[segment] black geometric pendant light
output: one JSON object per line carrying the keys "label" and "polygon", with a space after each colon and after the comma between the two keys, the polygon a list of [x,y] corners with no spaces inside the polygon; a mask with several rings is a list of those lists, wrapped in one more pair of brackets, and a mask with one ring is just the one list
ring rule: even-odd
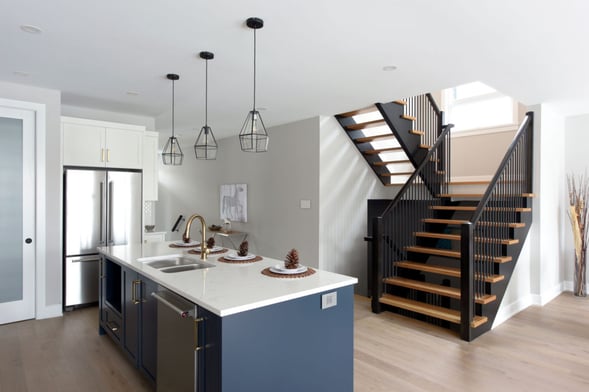
{"label": "black geometric pendant light", "polygon": [[183,154],[179,144],[178,140],[175,136],[174,129],[175,106],[174,97],[175,95],[174,84],[176,80],[179,80],[179,75],[175,74],[168,74],[166,78],[172,81],[172,123],[171,121],[172,129],[172,136],[168,140],[162,152],[162,159],[164,165],[182,165],[183,158]]}
{"label": "black geometric pendant light", "polygon": [[256,108],[256,30],[262,28],[264,24],[262,19],[253,17],[247,19],[246,23],[249,28],[253,29],[254,35],[254,48],[253,97],[253,108],[248,114],[242,127],[239,135],[241,150],[245,152],[266,152],[268,148],[269,137],[259,112]]}
{"label": "black geometric pendant light", "polygon": [[208,61],[214,59],[214,54],[210,52],[204,51],[200,53],[200,57],[205,60],[205,124],[201,129],[194,146],[194,148],[196,159],[209,160],[215,160],[218,146],[212,130],[208,125]]}

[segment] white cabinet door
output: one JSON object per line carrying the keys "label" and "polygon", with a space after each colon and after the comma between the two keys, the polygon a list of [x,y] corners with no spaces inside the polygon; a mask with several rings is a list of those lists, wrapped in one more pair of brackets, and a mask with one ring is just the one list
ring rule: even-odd
{"label": "white cabinet door", "polygon": [[97,126],[86,124],[81,124],[62,122],[63,160],[63,165],[76,166],[104,167],[106,159],[105,138],[104,127]]}
{"label": "white cabinet door", "polygon": [[113,168],[120,168],[141,169],[143,160],[142,145],[143,147],[143,131],[139,131],[113,128],[106,128],[106,144],[107,153],[106,166]]}
{"label": "white cabinet door", "polygon": [[158,132],[145,132],[143,144],[143,197],[144,201],[158,201],[158,168],[157,153],[159,134]]}

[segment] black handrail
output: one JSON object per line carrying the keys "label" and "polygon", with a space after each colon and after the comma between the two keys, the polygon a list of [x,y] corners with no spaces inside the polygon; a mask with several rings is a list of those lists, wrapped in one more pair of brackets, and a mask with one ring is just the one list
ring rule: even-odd
{"label": "black handrail", "polygon": [[472,336],[472,329],[471,324],[475,316],[475,304],[477,298],[486,295],[486,286],[485,279],[494,274],[495,264],[503,257],[502,240],[509,239],[520,218],[524,205],[524,199],[532,193],[533,165],[533,112],[528,112],[525,117],[489,185],[478,205],[470,221],[461,226],[461,322],[460,331],[462,339],[470,341]]}

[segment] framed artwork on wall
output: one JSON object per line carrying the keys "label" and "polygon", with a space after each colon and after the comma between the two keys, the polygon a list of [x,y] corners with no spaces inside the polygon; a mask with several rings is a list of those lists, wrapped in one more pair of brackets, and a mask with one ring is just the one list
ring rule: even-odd
{"label": "framed artwork on wall", "polygon": [[227,220],[235,222],[247,222],[247,184],[227,184],[220,186],[220,216],[221,220]]}

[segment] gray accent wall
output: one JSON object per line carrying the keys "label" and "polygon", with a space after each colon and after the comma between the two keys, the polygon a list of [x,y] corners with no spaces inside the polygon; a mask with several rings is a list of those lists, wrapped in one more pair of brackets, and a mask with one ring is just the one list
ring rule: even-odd
{"label": "gray accent wall", "polygon": [[[183,166],[165,166],[160,163],[159,172],[159,200],[156,206],[156,231],[168,231],[168,239],[179,239],[181,234],[169,232],[178,215],[188,216],[196,212],[204,216],[208,224],[220,224],[219,187],[223,184],[247,184],[248,223],[233,222],[231,228],[248,232],[248,240],[251,252],[283,260],[290,249],[295,248],[299,251],[301,263],[319,268],[319,122],[318,117],[274,127],[268,130],[270,136],[269,151],[265,153],[247,153],[241,152],[237,136],[220,140],[217,159],[213,161],[195,160],[193,146],[196,134],[191,138],[179,136],[182,149],[185,155]],[[300,209],[300,200],[311,200],[311,209]],[[162,132],[160,136],[160,151],[170,134]],[[196,228],[192,237],[199,235]]]}

